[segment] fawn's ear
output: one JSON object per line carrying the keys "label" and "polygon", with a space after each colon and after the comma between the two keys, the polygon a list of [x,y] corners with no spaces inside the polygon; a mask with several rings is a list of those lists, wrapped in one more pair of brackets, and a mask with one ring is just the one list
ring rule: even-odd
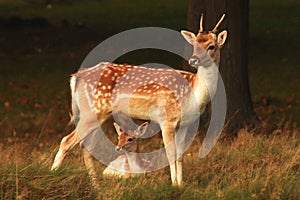
{"label": "fawn's ear", "polygon": [[149,124],[148,122],[144,122],[143,124],[139,125],[139,127],[137,129],[136,133],[138,137],[139,137],[143,136],[146,132],[147,128]]}
{"label": "fawn's ear", "polygon": [[115,128],[118,135],[119,135],[123,132],[120,126],[115,122],[113,124]]}
{"label": "fawn's ear", "polygon": [[194,43],[196,39],[196,37],[194,33],[188,31],[182,30],[181,32],[182,36],[186,39],[186,41],[192,45],[194,45]]}

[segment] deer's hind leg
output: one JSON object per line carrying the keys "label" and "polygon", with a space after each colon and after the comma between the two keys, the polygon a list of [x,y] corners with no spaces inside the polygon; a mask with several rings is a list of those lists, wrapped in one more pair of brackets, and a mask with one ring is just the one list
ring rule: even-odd
{"label": "deer's hind leg", "polygon": [[78,134],[80,137],[80,145],[82,149],[84,161],[85,165],[93,186],[96,190],[100,188],[97,175],[94,164],[95,156],[97,159],[97,152],[99,149],[100,141],[102,140],[104,132],[103,131],[101,127],[104,122],[106,121],[109,116],[104,116],[99,119],[101,120],[97,120],[94,118],[92,118],[80,121],[79,122],[76,128],[77,128]]}
{"label": "deer's hind leg", "polygon": [[76,131],[76,129],[73,130],[73,131],[62,139],[61,142],[59,149],[59,150],[56,155],[54,161],[52,165],[51,170],[56,170],[61,166],[64,159],[67,154],[70,150],[74,148],[75,145],[79,143],[80,139]]}

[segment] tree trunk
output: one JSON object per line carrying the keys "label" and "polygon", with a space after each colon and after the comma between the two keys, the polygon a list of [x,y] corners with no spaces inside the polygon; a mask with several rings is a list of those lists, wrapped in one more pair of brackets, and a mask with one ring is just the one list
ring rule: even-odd
{"label": "tree trunk", "polygon": [[224,12],[226,14],[225,18],[220,27],[219,30],[228,30],[228,35],[227,40],[224,46],[221,50],[220,72],[224,82],[227,98],[227,108],[226,123],[227,121],[226,131],[234,133],[241,128],[247,125],[252,125],[254,121],[255,117],[249,86],[248,77],[248,24],[249,4],[249,0],[189,0],[189,4],[187,29],[196,33],[198,32],[200,15],[203,13],[203,24],[204,30],[212,30]]}

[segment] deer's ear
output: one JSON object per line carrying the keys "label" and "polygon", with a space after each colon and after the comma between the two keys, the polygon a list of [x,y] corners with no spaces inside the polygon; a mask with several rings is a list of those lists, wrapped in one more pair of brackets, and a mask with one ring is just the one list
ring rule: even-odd
{"label": "deer's ear", "polygon": [[187,31],[182,30],[181,32],[182,36],[186,39],[186,41],[192,45],[193,45],[196,39],[196,37],[194,33]]}
{"label": "deer's ear", "polygon": [[222,47],[226,40],[227,36],[227,31],[225,30],[220,33],[218,35],[217,41],[219,46]]}
{"label": "deer's ear", "polygon": [[138,137],[140,137],[145,134],[146,131],[149,124],[148,122],[144,122],[143,124],[139,125],[138,129],[137,130]]}
{"label": "deer's ear", "polygon": [[118,135],[120,135],[122,131],[121,127],[115,122],[113,123]]}

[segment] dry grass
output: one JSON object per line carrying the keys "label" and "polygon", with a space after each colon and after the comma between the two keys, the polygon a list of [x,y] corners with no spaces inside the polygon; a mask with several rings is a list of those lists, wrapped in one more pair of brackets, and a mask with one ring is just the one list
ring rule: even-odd
{"label": "dry grass", "polygon": [[92,189],[78,147],[67,157],[62,168],[56,172],[49,171],[53,157],[57,149],[57,145],[51,144],[40,147],[33,147],[27,142],[19,142],[12,136],[15,140],[10,143],[0,145],[1,159],[0,166],[0,199],[94,199],[98,195],[104,199],[232,199],[295,199],[299,197],[300,191],[300,175],[299,171],[300,163],[300,130],[280,130],[268,135],[255,135],[243,129],[233,142],[219,142],[208,156],[203,159],[199,159],[198,154],[200,139],[196,139],[188,150],[184,162],[184,177],[185,183],[182,189],[171,187],[168,167],[142,177],[130,178],[126,180],[102,177],[101,172],[104,168],[103,164],[98,164],[101,189],[98,193]]}

